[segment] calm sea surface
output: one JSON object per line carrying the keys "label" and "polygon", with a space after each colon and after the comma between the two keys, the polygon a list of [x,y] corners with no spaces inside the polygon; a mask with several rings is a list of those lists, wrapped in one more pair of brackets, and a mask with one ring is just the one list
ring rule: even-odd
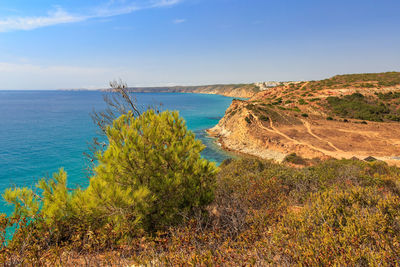
{"label": "calm sea surface", "polygon": [[[100,110],[105,107],[101,92],[81,91],[0,91],[0,192],[13,185],[32,187],[38,179],[57,171],[61,166],[67,171],[70,186],[86,186],[88,181],[85,170],[86,162],[82,152],[88,151],[88,143],[96,134],[97,130],[91,120],[90,113],[93,109]],[[203,130],[214,126],[224,114],[231,102],[232,98],[214,95],[167,93],[137,93],[138,104],[144,106],[162,104],[162,109],[178,110],[186,121],[188,126],[207,146],[203,153],[203,157],[218,163],[230,156],[219,149]],[[11,207],[7,206],[1,197],[0,204],[0,212],[10,213]]]}

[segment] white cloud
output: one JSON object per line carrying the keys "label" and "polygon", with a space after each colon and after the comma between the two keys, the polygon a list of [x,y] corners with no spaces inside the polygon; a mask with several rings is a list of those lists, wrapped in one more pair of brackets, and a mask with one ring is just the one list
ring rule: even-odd
{"label": "white cloud", "polygon": [[86,14],[73,14],[59,7],[52,11],[50,11],[44,16],[18,17],[11,17],[3,19],[0,19],[0,32],[6,32],[22,30],[31,30],[54,25],[79,22],[91,19],[99,18],[103,18],[127,14],[143,9],[158,8],[172,6],[183,1],[181,0],[152,0],[140,5],[134,2],[110,0],[109,2],[102,6],[96,7]]}
{"label": "white cloud", "polygon": [[58,8],[54,11],[48,12],[47,16],[39,17],[14,17],[5,19],[0,21],[0,32],[4,32],[16,30],[30,30],[42,27],[59,24],[68,23],[79,22],[87,19],[89,17],[72,15],[66,12],[62,8]]}
{"label": "white cloud", "polygon": [[186,22],[186,19],[176,19],[172,22],[175,24],[180,24]]}
{"label": "white cloud", "polygon": [[179,3],[183,1],[181,0],[154,0],[152,1],[151,2],[151,6],[154,7],[162,7],[171,6]]}
{"label": "white cloud", "polygon": [[[102,88],[107,86],[107,81],[119,76],[117,75],[123,71],[118,69],[91,67],[63,66],[44,66],[25,63],[16,63],[0,62],[0,80],[4,81],[0,84],[0,89],[57,89],[80,88]],[[26,77],[23,79],[20,77]]]}

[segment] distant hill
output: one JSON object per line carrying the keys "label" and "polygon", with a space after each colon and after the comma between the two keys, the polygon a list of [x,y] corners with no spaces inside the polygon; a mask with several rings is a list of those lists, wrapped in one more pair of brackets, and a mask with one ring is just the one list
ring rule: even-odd
{"label": "distant hill", "polygon": [[184,86],[162,87],[138,87],[128,88],[132,92],[143,92],[147,93],[156,92],[182,93],[191,93],[210,94],[214,94],[232,97],[245,98],[249,98],[253,96],[257,93],[261,91],[259,86],[255,84],[222,84],[220,85],[216,85],[194,86]]}
{"label": "distant hill", "polygon": [[380,88],[393,86],[400,85],[400,72],[387,72],[383,73],[376,73],[354,74],[338,75],[331,78],[318,81],[310,81],[307,87],[314,89],[331,88],[361,88]]}

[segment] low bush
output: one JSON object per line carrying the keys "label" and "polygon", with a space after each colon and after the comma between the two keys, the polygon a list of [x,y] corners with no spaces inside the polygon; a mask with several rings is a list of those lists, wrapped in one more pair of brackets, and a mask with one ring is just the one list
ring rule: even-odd
{"label": "low bush", "polygon": [[252,122],[250,117],[248,115],[246,118],[245,116],[245,121],[249,124],[253,123]]}
{"label": "low bush", "polygon": [[298,165],[307,165],[307,161],[303,158],[295,153],[291,153],[285,157],[284,162],[292,163]]}
{"label": "low bush", "polygon": [[277,248],[286,251],[280,261],[293,262],[300,262],[306,265],[315,266],[315,265],[324,266],[348,264],[362,266],[394,265],[398,264],[400,248],[399,237],[400,226],[399,222],[400,214],[400,196],[374,188],[364,188],[356,186],[346,190],[333,188],[325,191],[312,194],[301,212],[290,212],[277,226],[275,230],[274,243]]}
{"label": "low bush", "polygon": [[303,99],[299,99],[298,102],[300,105],[304,105],[309,104]]}

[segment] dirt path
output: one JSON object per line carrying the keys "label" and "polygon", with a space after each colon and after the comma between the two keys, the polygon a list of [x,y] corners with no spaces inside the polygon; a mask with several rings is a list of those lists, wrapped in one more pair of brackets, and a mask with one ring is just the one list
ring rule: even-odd
{"label": "dirt path", "polygon": [[[264,126],[259,119],[259,118],[252,113],[251,114],[255,119],[258,126],[263,129],[276,134],[280,135],[286,139],[298,145],[303,145],[327,155],[334,156],[331,154],[333,154],[332,151],[330,151],[320,148],[314,146],[305,142],[302,142],[292,138],[284,133],[278,130],[273,124],[272,120],[270,118],[269,120],[270,124],[270,128]],[[337,156],[336,153],[334,155]]]}
{"label": "dirt path", "polygon": [[339,152],[344,152],[344,151],[338,148],[329,141],[323,139],[312,132],[311,126],[309,122],[305,120],[301,120],[306,128],[308,133],[317,139],[321,141],[326,143],[334,149]]}
{"label": "dirt path", "polygon": [[[270,124],[270,128],[264,126],[257,116],[255,116],[251,111],[250,113],[255,119],[257,126],[263,129],[272,133],[277,134],[292,142],[297,145],[302,145],[310,148],[316,151],[318,151],[326,155],[336,158],[343,158],[349,157],[348,153],[337,148],[332,144],[332,147],[337,151],[331,151],[321,148],[317,147],[313,145],[303,141],[299,141],[291,137],[277,129],[273,124],[272,120],[270,118],[269,120]],[[320,138],[317,139],[321,140],[326,142],[328,142]],[[311,135],[317,138],[316,135],[313,134]]]}
{"label": "dirt path", "polygon": [[311,82],[308,81],[306,82],[301,86],[299,90],[301,90]]}

